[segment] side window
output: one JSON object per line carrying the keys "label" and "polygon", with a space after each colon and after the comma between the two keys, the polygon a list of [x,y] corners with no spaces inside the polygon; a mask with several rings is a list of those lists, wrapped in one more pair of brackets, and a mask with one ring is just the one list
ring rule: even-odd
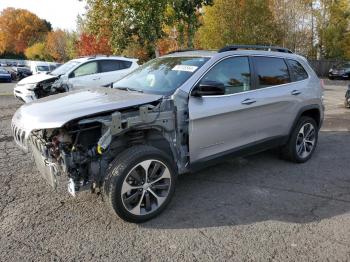
{"label": "side window", "polygon": [[106,72],[116,71],[121,69],[120,66],[120,62],[122,61],[116,60],[101,60],[100,62],[99,60],[100,66],[100,71],[101,73]]}
{"label": "side window", "polygon": [[76,77],[83,76],[92,74],[96,74],[98,71],[98,66],[96,61],[92,62],[91,62],[84,64],[76,69],[75,71],[74,69],[73,76]]}
{"label": "side window", "polygon": [[258,88],[263,88],[271,86],[285,84],[291,82],[288,69],[284,59],[279,58],[267,57],[253,57],[254,66],[258,80]]}
{"label": "side window", "polygon": [[100,66],[100,71],[101,73],[106,72],[108,72],[120,70],[129,68],[131,66],[132,62],[119,60],[101,60],[100,62],[99,60]]}
{"label": "side window", "polygon": [[250,72],[249,61],[247,57],[233,57],[224,60],[215,65],[204,77],[201,81],[214,81],[219,82],[224,84],[225,88],[225,94],[232,94],[250,90],[251,88],[251,76]]}
{"label": "side window", "polygon": [[308,78],[308,75],[306,71],[303,67],[298,61],[289,59],[288,58],[287,62],[290,68],[292,76],[293,76],[293,81],[300,81]]}
{"label": "side window", "polygon": [[133,62],[127,61],[120,61],[120,69],[126,69],[131,67],[132,63]]}

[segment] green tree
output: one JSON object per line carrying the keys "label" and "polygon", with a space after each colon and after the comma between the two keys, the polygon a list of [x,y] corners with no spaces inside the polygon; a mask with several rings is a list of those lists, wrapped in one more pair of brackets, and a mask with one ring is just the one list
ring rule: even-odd
{"label": "green tree", "polygon": [[319,45],[321,56],[328,58],[345,58],[350,59],[349,49],[350,37],[350,4],[348,0],[329,0],[327,1],[323,0],[321,4],[322,9],[320,9],[318,14],[319,20],[318,26],[319,34]]}
{"label": "green tree", "polygon": [[150,55],[156,51],[156,43],[164,34],[162,27],[164,20],[164,12],[167,4],[167,0],[150,0],[146,1],[142,0],[131,0],[127,1],[117,0],[87,0],[88,10],[85,23],[88,31],[91,33],[100,37],[109,37],[111,45],[115,53],[121,53],[130,43],[135,42],[147,49]]}
{"label": "green tree", "polygon": [[46,44],[42,42],[38,43],[37,43],[29,47],[25,50],[25,56],[28,58],[26,59],[35,60],[51,60],[51,58],[46,48]]}
{"label": "green tree", "polygon": [[185,39],[187,39],[187,48],[193,48],[193,44],[194,36],[196,32],[200,25],[199,17],[201,16],[201,7],[208,5],[212,5],[213,0],[173,0],[169,2],[168,8],[166,13],[167,15],[168,24],[176,27],[178,34],[178,42],[181,48],[183,48],[185,44]]}
{"label": "green tree", "polygon": [[262,44],[271,45],[280,43],[279,32],[272,13],[270,9],[270,1],[266,0],[216,0],[213,6],[204,8],[203,25],[198,32],[198,37],[203,48],[208,48],[210,49],[223,47],[228,44]]}

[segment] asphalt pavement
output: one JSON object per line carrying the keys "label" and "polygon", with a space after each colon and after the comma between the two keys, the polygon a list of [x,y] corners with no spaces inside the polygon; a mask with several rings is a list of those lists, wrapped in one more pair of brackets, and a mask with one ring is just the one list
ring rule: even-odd
{"label": "asphalt pavement", "polygon": [[243,158],[231,159],[200,172],[182,176],[178,180],[175,196],[165,211],[158,217],[146,223],[138,225],[124,222],[116,216],[107,212],[102,197],[85,192],[72,199],[65,190],[54,191],[48,187],[39,174],[30,156],[20,151],[14,144],[10,130],[11,116],[21,104],[11,96],[13,85],[0,84],[0,117],[0,184],[3,188],[0,192],[0,261],[213,261],[350,261],[350,110],[343,107],[346,83],[325,86],[326,119],[319,137],[319,144],[312,159],[304,164],[294,164],[279,159],[274,150]]}

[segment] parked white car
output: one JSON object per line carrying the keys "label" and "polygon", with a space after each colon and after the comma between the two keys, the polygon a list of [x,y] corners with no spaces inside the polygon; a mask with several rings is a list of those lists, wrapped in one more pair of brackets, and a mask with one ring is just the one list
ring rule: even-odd
{"label": "parked white car", "polygon": [[79,88],[98,87],[105,86],[120,79],[138,67],[137,59],[112,56],[107,57],[103,56],[96,57],[85,57],[71,60],[49,73],[45,74],[38,74],[25,78],[18,82],[14,90],[14,96],[24,102],[27,103],[40,98],[55,94],[74,90]]}
{"label": "parked white car", "polygon": [[46,62],[37,61],[34,61],[30,62],[30,69],[33,75],[38,74],[46,74],[51,71],[48,63]]}

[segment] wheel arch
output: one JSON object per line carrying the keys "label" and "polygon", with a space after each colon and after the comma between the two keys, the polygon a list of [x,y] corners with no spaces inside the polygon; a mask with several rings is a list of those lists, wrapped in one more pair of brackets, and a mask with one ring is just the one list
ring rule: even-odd
{"label": "wheel arch", "polygon": [[127,137],[128,145],[129,146],[140,144],[144,144],[147,145],[152,146],[166,153],[175,163],[176,157],[173,152],[171,144],[164,134],[164,132],[158,128],[154,128],[150,127],[151,128],[140,129],[130,130],[124,134]]}
{"label": "wheel arch", "polygon": [[312,118],[316,121],[318,128],[320,128],[322,124],[321,111],[321,109],[319,105],[318,104],[314,104],[312,105],[308,105],[301,108],[298,113],[289,132],[289,137],[290,137],[299,120],[302,116],[307,116]]}

